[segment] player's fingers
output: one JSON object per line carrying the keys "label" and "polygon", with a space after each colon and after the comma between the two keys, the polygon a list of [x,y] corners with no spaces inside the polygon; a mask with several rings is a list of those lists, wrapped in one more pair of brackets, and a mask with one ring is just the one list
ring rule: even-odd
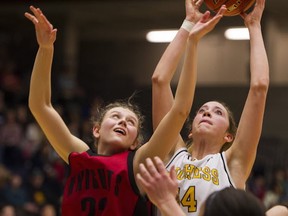
{"label": "player's fingers", "polygon": [[139,172],[142,177],[143,178],[147,181],[150,181],[151,180],[151,176],[149,172],[146,168],[146,167],[142,162],[139,166]]}
{"label": "player's fingers", "polygon": [[33,12],[39,23],[41,24],[45,23],[43,24],[51,25],[45,16],[42,12],[40,8],[36,8],[32,6],[30,8]]}
{"label": "player's fingers", "polygon": [[211,25],[214,26],[218,23],[223,16],[226,11],[227,10],[225,5],[222,5],[220,9],[216,15],[210,20]]}
{"label": "player's fingers", "polygon": [[205,23],[206,22],[210,20],[210,11],[205,11],[201,18],[201,22]]}
{"label": "player's fingers", "polygon": [[43,13],[41,13],[39,17],[39,21],[40,23],[44,23],[52,27],[53,28],[52,24],[51,24]]}
{"label": "player's fingers", "polygon": [[33,7],[35,6],[31,6],[29,7],[33,14],[34,14],[33,18],[34,16],[33,20],[31,20],[34,24],[38,23],[42,23],[41,16],[42,13],[40,9],[38,8]]}
{"label": "player's fingers", "polygon": [[147,182],[142,176],[140,173],[137,173],[136,176],[136,180],[141,186],[142,187],[145,189],[147,188],[149,184]]}
{"label": "player's fingers", "polygon": [[198,9],[202,4],[204,0],[195,0],[194,3],[196,7],[197,5]]}
{"label": "player's fingers", "polygon": [[217,14],[218,15],[222,16],[223,15],[224,15],[227,10],[227,9],[226,5],[222,5],[220,9]]}
{"label": "player's fingers", "polygon": [[240,16],[244,19],[246,18],[247,14],[248,13],[243,12],[239,14],[241,15]]}
{"label": "player's fingers", "polygon": [[38,19],[39,15],[39,10],[33,6],[31,6],[29,7],[32,12],[33,12],[34,16]]}
{"label": "player's fingers", "polygon": [[26,18],[28,18],[31,22],[32,20],[33,24],[37,24],[38,22],[37,18],[29,13],[27,12],[24,14]]}
{"label": "player's fingers", "polygon": [[162,161],[157,155],[155,158],[154,156],[154,159],[155,165],[159,173],[162,174],[167,173],[166,169],[163,162]]}
{"label": "player's fingers", "polygon": [[147,169],[151,176],[155,177],[155,175],[156,177],[158,173],[159,175],[158,171],[155,166],[152,160],[150,159],[152,158],[147,158],[146,161],[146,165]]}
{"label": "player's fingers", "polygon": [[173,165],[170,170],[170,175],[171,179],[175,182],[177,181],[176,174],[175,166]]}

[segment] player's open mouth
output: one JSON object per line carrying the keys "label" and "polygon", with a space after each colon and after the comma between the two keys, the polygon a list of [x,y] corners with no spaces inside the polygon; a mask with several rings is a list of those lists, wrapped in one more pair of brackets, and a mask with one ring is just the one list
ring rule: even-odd
{"label": "player's open mouth", "polygon": [[123,135],[126,135],[126,131],[124,129],[120,128],[116,128],[115,130],[114,128],[114,131]]}

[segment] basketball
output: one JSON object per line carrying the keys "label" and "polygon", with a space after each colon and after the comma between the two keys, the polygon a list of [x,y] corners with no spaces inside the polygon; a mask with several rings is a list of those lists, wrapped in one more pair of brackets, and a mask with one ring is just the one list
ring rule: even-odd
{"label": "basketball", "polygon": [[246,11],[254,5],[255,1],[256,0],[204,0],[205,3],[208,9],[213,11],[216,12],[220,9],[223,4],[225,4],[227,8],[227,12],[223,15],[226,16],[234,16],[238,15],[242,12],[244,12]]}

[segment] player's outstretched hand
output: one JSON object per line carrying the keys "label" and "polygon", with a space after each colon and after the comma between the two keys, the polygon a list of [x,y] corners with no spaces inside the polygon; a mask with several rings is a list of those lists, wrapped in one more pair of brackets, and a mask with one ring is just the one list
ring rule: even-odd
{"label": "player's outstretched hand", "polygon": [[168,173],[163,163],[159,157],[155,157],[153,162],[150,158],[146,158],[146,164],[141,163],[139,168],[139,172],[136,177],[136,179],[142,188],[147,194],[149,198],[156,206],[160,206],[164,203],[168,203],[172,200],[175,201],[176,196],[178,189],[178,184],[176,178],[176,174],[173,166],[171,169],[172,171]]}
{"label": "player's outstretched hand", "polygon": [[40,47],[49,47],[53,46],[54,42],[55,42],[56,38],[57,29],[54,29],[53,26],[47,19],[40,9],[41,8],[35,8],[34,6],[30,6],[30,10],[32,11],[32,14],[27,12],[24,14],[26,18],[27,18],[34,24],[36,32],[37,41]]}

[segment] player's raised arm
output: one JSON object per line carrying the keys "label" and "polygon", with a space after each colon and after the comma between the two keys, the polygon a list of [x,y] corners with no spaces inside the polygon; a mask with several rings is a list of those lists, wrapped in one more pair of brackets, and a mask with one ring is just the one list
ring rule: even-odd
{"label": "player's raised arm", "polygon": [[245,188],[245,183],[249,176],[256,157],[257,148],[261,134],[267,94],[269,85],[269,66],[261,29],[261,19],[265,4],[265,0],[257,0],[253,11],[248,14],[244,13],[241,15],[244,19],[245,24],[249,30],[250,38],[250,75],[251,73],[250,87],[244,108],[240,120],[236,136],[231,148],[227,152],[228,165],[232,176],[237,186],[241,188]]}
{"label": "player's raised arm", "polygon": [[152,78],[152,110],[153,130],[155,130],[161,120],[170,109],[172,106],[174,98],[171,88],[170,83],[174,75],[179,64],[181,58],[184,53],[186,46],[188,37],[190,32],[192,28],[199,20],[203,14],[199,12],[199,8],[204,0],[185,0],[186,15],[185,19],[182,25],[179,29],[175,37],[167,47],[165,51],[159,61],[153,73]]}
{"label": "player's raised arm", "polygon": [[54,44],[56,37],[57,29],[53,28],[53,26],[47,19],[40,9],[32,6],[30,7],[31,13],[25,13],[25,17],[29,19],[33,23],[35,27],[37,40],[39,47],[35,60],[30,82],[29,99],[29,107],[33,115],[45,134],[51,144],[62,159],[68,163],[68,155],[73,151],[81,152],[87,150],[88,146],[82,141],[71,134],[61,117],[53,107],[51,103],[51,72],[54,50]]}
{"label": "player's raised arm", "polygon": [[139,168],[139,164],[144,162],[147,157],[153,157],[158,156],[162,160],[164,160],[173,147],[178,138],[184,123],[190,112],[192,105],[197,77],[197,52],[198,44],[201,38],[213,29],[223,16],[223,14],[226,10],[226,7],[223,7],[216,16],[211,19],[210,16],[210,12],[206,12],[193,28],[189,36],[187,44],[187,49],[185,54],[183,66],[175,96],[175,98],[172,107],[159,124],[149,141],[145,144],[136,152],[134,163],[135,174]]}
{"label": "player's raised arm", "polygon": [[[186,15],[185,19],[182,24],[176,35],[166,49],[159,61],[152,76],[152,122],[153,130],[155,130],[161,120],[165,115],[171,108],[173,103],[174,97],[170,84],[185,50],[187,44],[187,40],[190,32],[192,28],[199,20],[203,14],[199,10],[204,0],[186,0],[185,3]],[[184,146],[185,144],[179,133],[179,138],[175,144],[177,143],[177,146]],[[171,151],[174,152],[174,149]]]}

